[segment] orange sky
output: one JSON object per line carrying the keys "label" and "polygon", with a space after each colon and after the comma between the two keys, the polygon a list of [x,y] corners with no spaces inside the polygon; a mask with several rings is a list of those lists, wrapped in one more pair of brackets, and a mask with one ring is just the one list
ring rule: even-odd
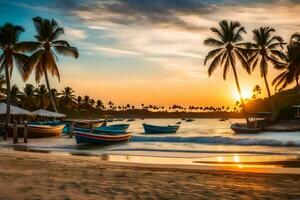
{"label": "orange sky", "polygon": [[[91,1],[87,0],[70,2],[65,0],[57,1],[39,1],[35,0],[28,2],[18,0],[12,1],[1,1],[0,16],[3,21],[11,21],[17,24],[22,24],[26,30],[21,39],[26,40],[32,40],[35,31],[31,22],[31,18],[37,15],[50,18],[55,17],[65,29],[66,34],[64,38],[68,40],[79,49],[80,55],[78,60],[67,58],[59,57],[59,64],[61,75],[60,84],[55,78],[51,79],[52,86],[61,89],[65,86],[71,86],[78,95],[88,95],[93,98],[102,100],[106,103],[110,100],[118,104],[148,104],[167,105],[178,104],[186,106],[190,105],[211,106],[233,105],[236,101],[235,97],[236,87],[230,71],[227,81],[223,81],[221,68],[215,72],[210,79],[207,74],[207,67],[203,67],[203,59],[210,48],[203,46],[203,40],[211,35],[209,28],[217,25],[221,19],[239,20],[248,32],[245,36],[246,41],[252,41],[252,30],[261,26],[270,26],[275,28],[278,34],[288,41],[291,34],[295,32],[300,32],[300,4],[296,1],[283,0],[277,1],[245,1],[227,0],[205,1],[170,1],[139,1],[135,0],[113,1]],[[257,84],[263,88],[263,95],[265,95],[265,87],[257,69],[250,77],[242,70],[238,71],[242,89],[250,91]],[[22,88],[24,85],[15,69],[12,81]],[[270,68],[268,78],[270,83],[279,72]],[[27,83],[34,83],[33,76]],[[10,18],[12,11],[15,19]]]}

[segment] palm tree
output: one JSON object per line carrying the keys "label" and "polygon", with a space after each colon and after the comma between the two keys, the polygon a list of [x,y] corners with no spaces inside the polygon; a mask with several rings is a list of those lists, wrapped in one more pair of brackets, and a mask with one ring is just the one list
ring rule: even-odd
{"label": "palm tree", "polygon": [[64,29],[58,25],[58,24],[54,19],[50,20],[39,17],[35,17],[33,20],[37,34],[35,37],[38,41],[30,42],[23,42],[23,51],[30,51],[34,52],[30,57],[29,61],[26,64],[26,75],[25,80],[27,80],[29,76],[33,69],[35,69],[35,79],[38,84],[44,75],[46,83],[50,96],[53,108],[57,113],[57,109],[51,89],[48,76],[48,72],[55,76],[60,80],[60,76],[58,67],[56,62],[57,58],[55,52],[62,55],[71,57],[78,58],[79,54],[77,49],[71,46],[67,41],[57,39],[64,33]]}
{"label": "palm tree", "polygon": [[83,107],[88,110],[89,109],[91,108],[90,100],[91,100],[89,96],[85,95],[83,99]]}
{"label": "palm tree", "polygon": [[253,93],[253,98],[255,98],[262,93],[262,89],[259,85],[255,85],[252,91]]}
{"label": "palm tree", "polygon": [[208,71],[209,76],[213,75],[212,74],[218,66],[223,67],[223,79],[226,80],[227,74],[230,68],[231,68],[234,74],[236,85],[240,98],[242,105],[242,109],[248,125],[249,121],[245,108],[244,101],[241,95],[241,91],[236,68],[236,59],[240,62],[242,67],[250,74],[250,68],[246,60],[245,54],[245,49],[241,47],[239,43],[243,40],[242,33],[246,33],[245,28],[238,22],[229,22],[224,20],[219,23],[219,28],[211,28],[211,31],[217,35],[217,39],[210,37],[205,40],[204,43],[207,46],[211,46],[216,48],[208,53],[204,61],[204,66],[210,60],[212,60],[209,66]]}
{"label": "palm tree", "polygon": [[21,98],[21,103],[22,107],[29,109],[31,109],[31,110],[36,108],[37,102],[37,98],[35,93],[36,91],[33,85],[31,84],[26,84],[25,89],[24,87],[23,92]]}
{"label": "palm tree", "polygon": [[50,103],[49,100],[49,92],[48,94],[46,86],[42,84],[41,86],[40,84],[36,90],[36,94],[38,99],[39,108],[46,109],[47,109]]}
{"label": "palm tree", "polygon": [[16,104],[14,105],[19,105],[21,101],[21,98],[22,94],[19,89],[17,85],[15,83],[11,88],[10,95],[11,93],[11,103]]}
{"label": "palm tree", "polygon": [[70,87],[65,87],[61,92],[61,96],[60,98],[62,105],[68,109],[69,109],[75,104],[76,100],[76,95],[74,95],[74,90]]}
{"label": "palm tree", "polygon": [[275,31],[275,29],[268,27],[261,27],[258,29],[253,30],[254,38],[254,43],[249,44],[249,56],[248,63],[252,68],[252,72],[258,65],[260,68],[261,75],[264,79],[269,99],[272,107],[273,113],[276,113],[275,105],[271,98],[271,94],[267,78],[267,74],[270,63],[277,69],[283,69],[284,65],[280,60],[280,58],[284,57],[283,53],[277,48],[283,48],[284,41],[281,37],[276,35],[272,35]]}
{"label": "palm tree", "polygon": [[83,100],[81,96],[78,96],[77,99],[77,104],[78,108],[81,108],[82,103],[82,99]]}
{"label": "palm tree", "polygon": [[22,32],[24,32],[24,28],[20,26],[16,25],[17,26],[10,24],[12,23],[7,23],[0,27],[0,47],[2,50],[2,54],[0,57],[0,71],[5,71],[6,89],[7,87],[6,93],[7,91],[6,99],[7,97],[7,110],[5,126],[6,131],[5,132],[4,137],[5,141],[7,137],[8,124],[10,121],[10,104],[11,99],[10,90],[11,92],[10,80],[14,66],[15,65],[18,69],[24,79],[24,74],[23,65],[26,61],[28,57],[25,54],[19,53],[19,49],[23,46],[18,43],[19,37]]}
{"label": "palm tree", "polygon": [[[97,100],[96,103],[96,108],[97,108],[101,110],[101,109],[105,109],[103,102],[101,100]],[[119,107],[120,107],[120,106],[119,105]]]}
{"label": "palm tree", "polygon": [[294,42],[291,42],[287,47],[287,51],[284,57],[283,58],[286,64],[283,72],[278,75],[273,81],[272,84],[275,85],[275,90],[282,89],[286,87],[295,81],[298,93],[300,94],[300,86],[299,82],[300,72],[300,43],[298,44]]}

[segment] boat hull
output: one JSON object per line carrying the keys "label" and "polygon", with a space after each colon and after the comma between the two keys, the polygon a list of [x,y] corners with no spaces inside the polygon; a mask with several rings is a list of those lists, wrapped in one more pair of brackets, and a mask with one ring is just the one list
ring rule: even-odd
{"label": "boat hull", "polygon": [[255,127],[248,127],[247,125],[233,124],[232,124],[230,128],[236,133],[243,134],[256,134],[260,132],[261,132],[261,128]]}
{"label": "boat hull", "polygon": [[131,134],[129,133],[124,134],[120,135],[111,135],[101,134],[103,135],[90,133],[83,132],[79,132],[75,131],[75,137],[77,144],[108,144],[122,142],[128,141],[131,137]]}
{"label": "boat hull", "polygon": [[[52,137],[59,136],[62,132],[65,125],[64,124],[58,125],[49,126],[45,125],[30,125],[30,123],[27,127],[27,137],[30,138],[37,138]],[[18,125],[17,134],[18,132],[18,137],[23,137],[24,131],[24,125]],[[8,136],[11,137],[13,137],[13,128],[12,124],[9,128]]]}
{"label": "boat hull", "polygon": [[145,133],[150,134],[160,134],[175,133],[177,132],[180,126],[179,125],[167,126],[159,126],[155,125],[143,124],[144,129]]}
{"label": "boat hull", "polygon": [[105,126],[95,128],[94,127],[93,132],[100,133],[104,133],[119,134],[126,133],[128,128],[129,128],[129,124],[117,124],[113,125]]}
{"label": "boat hull", "polygon": [[[124,134],[126,133],[128,128],[129,128],[129,124],[116,124],[114,125],[104,126],[93,128],[93,133],[96,134],[100,134],[104,133],[113,135],[116,134]],[[88,128],[80,128],[76,127],[75,126],[74,131],[85,132],[90,132],[90,129]]]}

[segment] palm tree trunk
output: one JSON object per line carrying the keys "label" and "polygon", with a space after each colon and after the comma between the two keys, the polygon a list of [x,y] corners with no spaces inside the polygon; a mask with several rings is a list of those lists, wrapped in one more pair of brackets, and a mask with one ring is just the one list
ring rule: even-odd
{"label": "palm tree trunk", "polygon": [[7,140],[8,133],[9,129],[10,117],[10,112],[11,96],[11,89],[10,82],[9,69],[7,65],[5,65],[5,69],[6,83],[6,95],[7,93],[6,100],[6,105],[7,103],[6,110],[6,116],[5,127],[4,140]]}
{"label": "palm tree trunk", "polygon": [[273,114],[277,113],[276,112],[275,106],[273,100],[271,96],[271,94],[268,83],[265,71],[263,71],[263,75],[267,91],[270,103],[272,108]]}
{"label": "palm tree trunk", "polygon": [[55,112],[58,112],[54,99],[53,94],[51,90],[48,77],[47,71],[45,68],[45,77],[46,83],[50,96],[50,97],[52,104],[53,107]]}
{"label": "palm tree trunk", "polygon": [[296,78],[296,86],[298,94],[300,95],[300,87],[298,78]]}
{"label": "palm tree trunk", "polygon": [[240,98],[242,109],[244,115],[247,123],[249,125],[250,123],[249,119],[247,115],[247,113],[245,107],[244,101],[241,94],[241,91],[239,82],[236,70],[236,69],[232,64],[232,67],[234,74],[236,84],[236,88],[237,87]]}

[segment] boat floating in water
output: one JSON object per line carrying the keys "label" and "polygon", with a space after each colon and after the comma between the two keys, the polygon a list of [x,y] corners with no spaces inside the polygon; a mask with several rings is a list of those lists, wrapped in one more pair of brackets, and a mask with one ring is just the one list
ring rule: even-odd
{"label": "boat floating in water", "polygon": [[77,144],[83,144],[81,143],[90,144],[108,144],[122,142],[128,141],[131,137],[131,134],[129,133],[115,135],[105,134],[98,134],[83,132],[75,131],[74,133]]}
{"label": "boat floating in water", "polygon": [[152,125],[144,123],[143,125],[145,132],[146,133],[150,134],[154,134],[171,133],[176,133],[180,126],[178,125],[172,125],[164,126]]}
{"label": "boat floating in water", "polygon": [[250,126],[244,123],[235,123],[230,125],[232,126],[230,127],[235,133],[254,134],[261,132],[261,127],[259,126]]}
{"label": "boat floating in water", "polygon": [[[126,133],[128,128],[129,128],[129,124],[112,124],[114,125],[103,126],[97,127],[92,129],[93,133],[95,134],[99,133],[116,134],[122,134]],[[90,129],[88,128],[84,128],[74,127],[74,129],[75,131],[90,132]]]}

